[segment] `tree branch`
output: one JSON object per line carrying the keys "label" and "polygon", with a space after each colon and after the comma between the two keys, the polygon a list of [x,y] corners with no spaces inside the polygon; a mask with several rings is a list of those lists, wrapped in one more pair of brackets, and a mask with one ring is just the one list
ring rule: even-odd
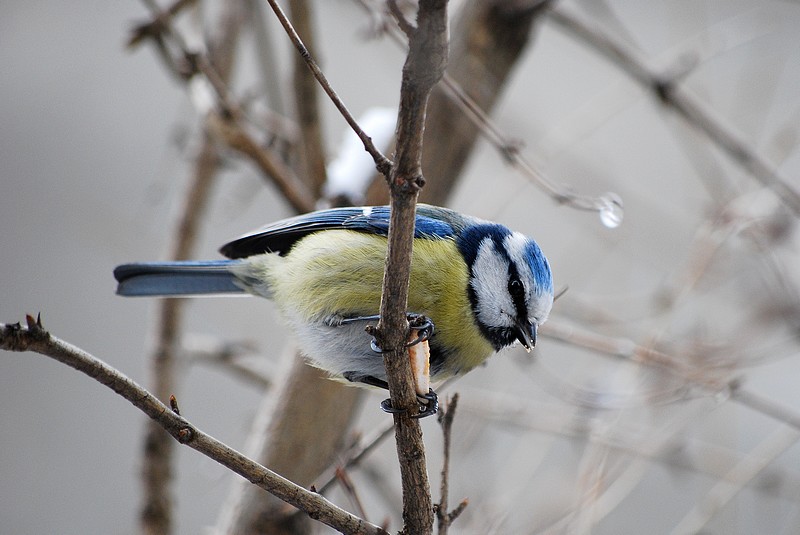
{"label": "tree branch", "polygon": [[290,39],[323,89],[346,121],[361,140],[365,148],[373,158],[379,172],[388,176],[392,163],[374,145],[370,137],[363,131],[338,95],[332,87],[287,17],[276,0],[267,0]]}
{"label": "tree branch", "polygon": [[687,122],[705,134],[708,139],[722,149],[735,161],[766,187],[772,189],[776,195],[796,216],[800,216],[800,194],[778,171],[773,165],[755,151],[734,131],[725,125],[711,113],[707,106],[696,97],[680,86],[674,78],[655,72],[628,47],[613,37],[583,20],[569,8],[565,8],[562,4],[556,4],[548,13],[548,17],[557,24],[593,47],[653,93],[664,105],[670,107]]}
{"label": "tree branch", "polygon": [[[431,116],[426,124],[430,136],[439,139],[443,149],[435,153],[425,152],[422,168],[432,185],[422,193],[422,200],[442,198],[465,166],[476,140],[481,135],[498,148],[505,159],[512,161],[513,155],[519,156],[519,143],[509,141],[490,120],[488,116],[499,100],[504,86],[522,53],[533,38],[535,27],[547,2],[510,2],[494,0],[478,0],[464,4],[454,23],[453,39],[451,45],[451,60],[442,82],[431,95]],[[547,192],[552,195],[556,187],[550,187]]]}
{"label": "tree branch", "polygon": [[408,417],[419,409],[405,347],[409,331],[406,315],[417,195],[424,184],[421,167],[424,126],[428,98],[431,90],[441,77],[446,66],[448,45],[447,0],[428,0],[419,2],[416,28],[410,40],[410,49],[403,71],[396,137],[397,141],[395,165],[389,177],[391,209],[386,267],[383,284],[379,323],[375,331],[376,339],[383,352],[392,406],[407,412],[394,414],[397,448],[403,487],[403,516],[406,532],[418,534],[431,533],[433,525],[433,511],[421,429],[418,421]]}
{"label": "tree branch", "polygon": [[303,510],[313,518],[343,533],[389,535],[386,531],[355,516],[336,506],[320,495],[300,487],[243,455],[203,432],[160,401],[152,394],[119,371],[85,351],[53,336],[43,328],[40,320],[27,315],[27,327],[19,324],[0,324],[0,349],[8,351],[30,351],[50,357],[87,375],[113,390],[143,412],[180,443],[188,446],[212,459],[251,482],[290,504]]}
{"label": "tree branch", "polygon": [[[431,185],[422,191],[422,201],[434,204],[443,204],[464,168],[478,135],[490,143],[502,158],[557,203],[580,210],[621,214],[621,202],[616,194],[593,196],[578,194],[568,186],[551,180],[521,151],[522,143],[503,131],[491,118],[491,111],[501,95],[504,86],[534,33],[535,25],[551,2],[547,0],[513,3],[496,0],[477,0],[465,4],[455,23],[447,71],[431,95],[430,110],[426,123],[429,139],[435,139],[436,149],[426,151],[423,156],[423,169]],[[403,46],[408,43],[401,28],[402,22],[396,24],[388,20],[383,26],[393,41]],[[381,20],[388,17],[368,0],[354,0],[372,16]],[[374,182],[368,191],[378,194]]]}
{"label": "tree branch", "polygon": [[[194,76],[201,76],[215,94],[217,110],[200,110],[208,112],[206,125],[213,134],[223,140],[228,146],[247,157],[261,170],[263,176],[269,177],[296,211],[302,213],[314,210],[314,200],[309,188],[293,174],[290,168],[274,152],[263,148],[247,129],[245,115],[240,104],[233,99],[227,86],[229,75],[224,55],[234,53],[234,37],[222,31],[217,46],[209,46],[211,57],[190,50],[181,34],[173,28],[170,13],[161,12],[154,4],[145,1],[153,12],[154,20],[153,24],[157,23],[158,33],[150,33],[163,56],[167,53],[164,47],[165,37],[169,38],[177,48],[184,65],[178,68],[179,61],[171,57],[166,58],[165,62],[170,69],[183,69],[177,73],[186,83]],[[243,9],[243,5],[239,2],[227,3],[227,11]]]}
{"label": "tree branch", "polygon": [[208,116],[208,125],[211,132],[225,142],[226,145],[250,159],[262,172],[266,176],[270,177],[288,203],[299,213],[305,213],[313,210],[315,206],[314,199],[308,187],[292,173],[290,169],[274,152],[264,149],[245,129],[240,122],[233,117],[213,113]]}
{"label": "tree branch", "polygon": [[707,524],[748,484],[788,449],[796,444],[800,438],[799,430],[782,427],[777,429],[764,439],[746,456],[737,463],[721,478],[712,486],[705,497],[697,502],[694,506],[671,531],[670,535],[690,535],[704,532]]}
{"label": "tree branch", "polygon": [[452,425],[455,417],[459,396],[456,392],[450,399],[439,415],[439,422],[442,429],[443,439],[443,455],[440,490],[440,500],[436,507],[436,513],[438,529],[438,535],[447,535],[449,528],[452,523],[463,511],[468,506],[468,499],[463,499],[453,511],[448,511],[449,505],[448,501],[449,487],[449,473],[452,430]]}
{"label": "tree branch", "polygon": [[739,380],[730,378],[732,372],[727,365],[721,369],[692,366],[676,356],[667,354],[654,348],[639,345],[629,339],[613,337],[599,334],[551,319],[539,332],[542,336],[592,350],[599,353],[664,370],[678,377],[687,384],[701,388],[712,395],[729,396],[733,400],[753,410],[800,431],[800,413],[744,388]]}
{"label": "tree branch", "polygon": [[[299,174],[305,177],[305,181],[315,198],[319,198],[326,179],[326,162],[319,105],[317,82],[301,55],[296,54],[293,74],[293,92],[295,104],[295,113],[299,127],[302,148],[300,156],[301,164]],[[290,9],[295,26],[300,34],[304,35],[309,52],[314,53],[314,39],[312,11],[307,0],[290,0]]]}

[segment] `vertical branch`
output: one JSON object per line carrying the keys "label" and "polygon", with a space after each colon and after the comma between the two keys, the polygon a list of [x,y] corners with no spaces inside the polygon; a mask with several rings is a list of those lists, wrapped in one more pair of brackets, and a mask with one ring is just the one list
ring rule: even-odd
{"label": "vertical branch", "polygon": [[[301,131],[301,163],[302,167],[299,175],[304,177],[314,196],[318,199],[326,179],[325,156],[318,102],[318,88],[317,83],[305,60],[298,53],[294,58],[294,89],[295,109],[299,126]],[[299,35],[304,36],[304,41],[310,54],[314,54],[314,38],[312,14],[308,4],[308,0],[290,0],[290,7],[293,23]]]}
{"label": "vertical branch", "polygon": [[389,177],[391,200],[391,216],[388,238],[388,249],[380,312],[381,318],[375,332],[376,339],[383,350],[392,406],[408,412],[395,414],[395,432],[403,489],[403,516],[406,533],[431,533],[433,526],[433,509],[425,459],[425,454],[419,422],[408,417],[418,408],[410,366],[406,357],[405,343],[408,337],[408,325],[406,314],[417,196],[424,183],[421,166],[424,125],[428,98],[433,87],[443,75],[447,60],[448,38],[446,0],[420,1],[417,19],[417,28],[410,30],[410,49],[403,71],[396,137],[397,141],[395,165]]}
{"label": "vertical branch", "polygon": [[447,535],[452,522],[461,514],[468,504],[468,499],[463,499],[454,511],[448,511],[449,503],[449,475],[452,428],[459,397],[458,393],[455,393],[439,415],[439,422],[442,428],[443,440],[443,456],[440,489],[440,500],[436,508],[436,513],[438,529],[438,535]]}
{"label": "vertical branch", "polygon": [[[172,475],[172,459],[175,441],[156,423],[149,420],[145,433],[142,474],[143,490],[143,501],[140,517],[141,528],[144,533],[160,534],[172,532],[171,498],[169,492],[169,485]],[[191,182],[184,201],[170,254],[170,259],[179,260],[189,258],[196,242],[197,232],[206,210],[219,160],[218,150],[212,141],[207,135],[197,157]],[[177,389],[174,375],[175,361],[182,325],[183,300],[161,300],[156,319],[158,327],[157,340],[152,359],[152,371],[153,390],[158,399],[165,400]],[[227,79],[232,69],[236,39],[242,18],[237,3],[231,3],[222,15],[220,33],[215,44],[213,61],[223,79]]]}

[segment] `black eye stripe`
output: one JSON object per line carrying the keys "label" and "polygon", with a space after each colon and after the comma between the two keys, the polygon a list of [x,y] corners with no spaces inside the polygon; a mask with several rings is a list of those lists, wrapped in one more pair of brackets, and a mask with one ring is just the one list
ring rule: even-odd
{"label": "black eye stripe", "polygon": [[522,282],[519,276],[516,265],[512,262],[509,264],[508,283],[508,291],[512,298],[517,315],[520,320],[527,320],[527,308],[524,284]]}

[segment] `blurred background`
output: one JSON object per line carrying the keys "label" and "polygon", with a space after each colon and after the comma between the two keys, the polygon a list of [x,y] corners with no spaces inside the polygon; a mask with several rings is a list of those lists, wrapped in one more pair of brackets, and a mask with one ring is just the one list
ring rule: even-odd
{"label": "blurred background", "polygon": [[[800,533],[799,243],[796,231],[800,188],[800,5],[791,1],[737,0],[660,1],[568,0],[537,11],[531,2],[505,2],[531,20],[527,43],[502,82],[491,116],[502,137],[479,137],[445,202],[454,209],[500,222],[534,237],[549,257],[561,296],[534,352],[511,349],[440,391],[441,398],[459,392],[451,457],[450,504],[469,498],[469,505],[453,529],[459,533]],[[157,301],[116,298],[112,268],[127,261],[166,259],[176,250],[176,230],[203,146],[216,146],[216,175],[189,255],[215,259],[219,245],[257,226],[296,213],[270,178],[217,134],[206,115],[218,105],[202,74],[184,78],[169,70],[149,37],[129,48],[132,31],[153,18],[148,2],[0,2],[0,322],[11,323],[40,312],[45,327],[147,386],[156,381],[150,363],[162,323]],[[0,532],[10,534],[139,532],[142,456],[146,417],[106,387],[44,356],[3,352],[0,362]],[[268,395],[280,396],[292,368],[291,341],[271,303],[260,299],[204,299],[185,303],[173,388],[186,418],[238,450],[252,450],[251,423],[270,402],[253,373],[273,381]],[[330,82],[356,117],[397,105],[404,52],[388,35],[383,2],[310,1],[316,54]],[[283,156],[298,176],[293,70],[294,52],[267,6],[247,1],[228,89],[247,115],[246,128],[264,149]],[[171,487],[173,533],[211,533],[237,490],[234,475],[189,448],[176,447]],[[369,520],[399,529],[401,500],[393,439],[389,439],[349,472]],[[174,58],[178,34],[188,49],[200,52],[219,35],[224,3],[205,0],[178,13],[165,47]],[[346,125],[327,99],[319,98],[321,138],[328,163],[346,153]],[[344,442],[369,436],[389,423],[378,407],[381,391],[361,396]],[[437,501],[442,435],[434,418],[423,422],[434,497]],[[354,497],[334,487],[330,499],[352,511]],[[213,356],[233,343],[236,368]],[[443,134],[426,139],[433,161]],[[452,1],[451,17],[458,20],[464,3]],[[376,134],[387,131],[387,121],[371,122]]]}

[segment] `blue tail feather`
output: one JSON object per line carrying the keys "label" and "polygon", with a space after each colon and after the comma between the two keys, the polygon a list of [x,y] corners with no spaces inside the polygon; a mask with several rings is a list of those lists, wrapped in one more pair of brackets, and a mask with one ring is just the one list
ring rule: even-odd
{"label": "blue tail feather", "polygon": [[236,283],[236,279],[229,268],[241,261],[234,260],[217,260],[213,261],[191,261],[136,263],[120,265],[113,272],[118,283],[117,294],[125,296],[181,296],[238,293],[244,293],[243,289]]}

